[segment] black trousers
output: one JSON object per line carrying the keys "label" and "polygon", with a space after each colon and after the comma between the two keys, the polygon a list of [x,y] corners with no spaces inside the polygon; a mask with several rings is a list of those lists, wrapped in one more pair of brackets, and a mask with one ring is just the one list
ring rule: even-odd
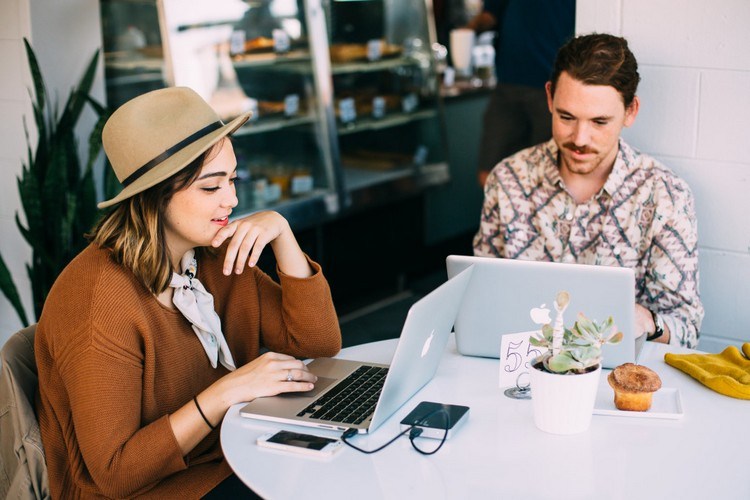
{"label": "black trousers", "polygon": [[479,170],[490,172],[499,161],[523,149],[551,139],[551,115],[548,108],[545,89],[498,83],[490,98],[484,114],[482,134],[479,157]]}
{"label": "black trousers", "polygon": [[219,500],[236,499],[261,500],[261,497],[259,496],[245,485],[235,474],[232,474],[218,485],[206,495],[202,498],[205,500]]}

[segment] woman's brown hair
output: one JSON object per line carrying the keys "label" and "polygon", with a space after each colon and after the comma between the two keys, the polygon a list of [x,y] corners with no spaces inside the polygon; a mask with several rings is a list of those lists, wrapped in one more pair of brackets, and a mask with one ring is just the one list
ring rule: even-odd
{"label": "woman's brown hair", "polygon": [[169,287],[173,270],[165,237],[164,220],[167,206],[175,193],[188,187],[198,176],[204,163],[209,159],[212,152],[220,147],[221,141],[202,154],[176,174],[156,185],[121,202],[102,217],[87,236],[89,240],[102,248],[110,250],[113,258],[117,263],[131,270],[135,276],[150,292],[158,295]]}

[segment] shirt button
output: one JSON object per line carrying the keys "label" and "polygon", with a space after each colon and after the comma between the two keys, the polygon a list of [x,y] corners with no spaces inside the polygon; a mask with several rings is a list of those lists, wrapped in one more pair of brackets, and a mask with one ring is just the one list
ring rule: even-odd
{"label": "shirt button", "polygon": [[619,256],[620,254],[620,249],[617,247],[616,246],[613,250],[614,255],[615,255]]}
{"label": "shirt button", "polygon": [[216,342],[216,340],[214,336],[212,334],[209,339],[211,344],[215,344]]}
{"label": "shirt button", "polygon": [[570,212],[568,212],[565,217],[566,220],[571,221],[573,220],[573,214]]}
{"label": "shirt button", "polygon": [[574,256],[569,254],[563,257],[563,262],[568,263],[574,263],[575,261]]}

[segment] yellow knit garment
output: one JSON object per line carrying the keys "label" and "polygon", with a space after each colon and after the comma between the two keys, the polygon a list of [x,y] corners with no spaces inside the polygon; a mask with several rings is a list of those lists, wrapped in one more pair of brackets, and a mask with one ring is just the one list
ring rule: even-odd
{"label": "yellow knit garment", "polygon": [[730,346],[718,354],[681,354],[667,353],[664,358],[666,363],[688,374],[706,386],[717,392],[734,398],[750,400],[750,343],[743,343],[742,352],[735,346]]}

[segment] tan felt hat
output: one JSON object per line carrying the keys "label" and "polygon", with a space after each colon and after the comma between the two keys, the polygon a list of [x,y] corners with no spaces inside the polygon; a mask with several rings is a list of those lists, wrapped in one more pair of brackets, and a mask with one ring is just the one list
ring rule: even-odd
{"label": "tan felt hat", "polygon": [[215,111],[194,90],[184,87],[171,87],[146,93],[127,102],[117,109],[107,121],[102,132],[103,147],[117,178],[125,187],[116,197],[98,204],[99,209],[109,207],[149,188],[177,173],[224,137],[234,132],[249,119],[251,113],[245,113],[226,124],[222,123]]}

